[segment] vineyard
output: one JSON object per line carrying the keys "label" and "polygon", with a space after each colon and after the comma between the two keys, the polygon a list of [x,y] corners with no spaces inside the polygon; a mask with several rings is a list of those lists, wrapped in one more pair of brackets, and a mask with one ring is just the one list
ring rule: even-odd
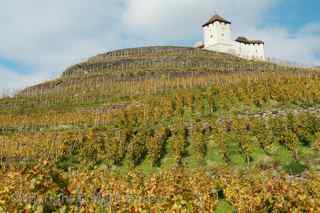
{"label": "vineyard", "polygon": [[26,89],[20,93],[27,96],[34,95],[41,95],[59,91],[69,90],[73,86],[79,86],[82,88],[91,87],[100,84],[107,85],[110,81],[115,82],[132,80],[151,79],[156,79],[166,77],[184,77],[202,75],[206,75],[214,73],[227,73],[236,72],[240,70],[249,72],[271,70],[275,71],[286,70],[295,70],[297,69],[260,61],[248,61],[230,55],[192,48],[180,47],[145,47],[143,48],[137,48],[113,51],[93,57],[84,62],[74,65],[66,69],[60,78],[52,81],[46,82]]}
{"label": "vineyard", "polygon": [[96,56],[83,63],[68,68],[60,78],[26,89],[14,96],[0,99],[0,212],[320,212],[320,74],[317,70],[300,69],[280,66],[263,62],[247,61],[232,56],[190,48],[166,47],[152,47],[114,51]]}

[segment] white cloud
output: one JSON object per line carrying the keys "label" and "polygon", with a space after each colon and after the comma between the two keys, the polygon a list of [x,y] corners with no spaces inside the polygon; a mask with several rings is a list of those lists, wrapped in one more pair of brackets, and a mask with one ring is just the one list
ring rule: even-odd
{"label": "white cloud", "polygon": [[2,26],[2,30],[0,38],[0,63],[2,58],[6,58],[21,64],[26,64],[32,68],[31,74],[19,74],[13,70],[3,69],[0,73],[0,88],[19,87],[44,80],[50,76],[55,76],[68,66],[90,56],[109,49],[115,48],[121,45],[119,37],[119,29],[118,25],[122,6],[122,0],[110,0],[106,1],[102,0],[89,1],[83,0],[57,0],[53,1],[45,0],[32,0],[28,1],[12,0],[3,0],[0,4],[0,26]]}
{"label": "white cloud", "polygon": [[4,29],[0,39],[1,46],[0,53],[3,56],[13,58],[17,60],[35,65],[47,65],[50,63],[59,63],[61,59],[67,59],[70,63],[70,59],[77,59],[88,54],[92,54],[98,51],[115,46],[114,39],[116,33],[117,15],[120,9],[119,1],[111,0],[106,1],[102,0],[89,1],[83,0],[67,0],[69,1],[59,0],[52,1],[46,0],[33,0],[29,1],[9,0],[5,0],[1,3],[0,12],[0,24]]}
{"label": "white cloud", "polygon": [[288,31],[282,27],[261,27],[265,20],[265,15],[282,0],[148,0],[94,0],[90,1],[84,0],[57,0],[53,1],[45,0],[31,0],[27,1],[15,0],[2,0],[0,4],[0,24],[2,28],[0,39],[0,61],[2,57],[33,67],[30,74],[22,74],[0,67],[0,88],[18,87],[41,81],[46,78],[58,75],[64,68],[85,58],[107,50],[132,46],[163,44],[187,44],[191,46],[202,37],[201,26],[215,11],[225,17],[232,20],[234,35],[245,35],[265,40],[268,55],[281,58],[309,62],[320,62],[315,57],[315,53],[320,51],[319,42],[320,23],[311,23],[293,33]]}
{"label": "white cloud", "polygon": [[307,24],[303,29],[298,29],[297,32],[288,32],[285,28],[263,25],[265,14],[271,10],[279,4],[282,0],[223,0],[202,0],[201,3],[197,0],[128,0],[128,11],[124,15],[123,21],[133,34],[139,35],[143,32],[146,35],[141,39],[149,41],[168,40],[170,39],[177,43],[186,40],[194,39],[193,44],[200,39],[202,35],[200,27],[215,11],[231,21],[234,38],[238,36],[247,36],[253,39],[263,39],[266,43],[266,51],[268,56],[281,59],[300,62],[308,64],[320,63],[315,56],[315,52],[320,51],[320,43],[319,39],[320,23]]}
{"label": "white cloud", "polygon": [[[87,44],[89,49],[96,49],[100,42],[107,39],[114,34],[114,26],[116,25],[117,13],[119,9],[114,0],[108,1],[107,5],[104,0],[97,0],[93,3],[83,0],[70,0],[66,1],[62,0],[48,1],[39,0],[27,1],[10,0],[6,7],[1,7],[0,12],[1,20],[0,24],[6,28],[6,33],[0,37],[1,43],[6,45],[1,47],[1,54],[5,53],[9,55],[19,56],[23,60],[34,60],[33,55],[29,55],[30,52],[42,52],[45,56],[49,53],[55,52],[63,54],[63,51],[70,51],[75,50],[80,46]],[[105,36],[107,37],[104,39],[100,37]],[[11,45],[17,48],[10,48]],[[92,44],[91,48],[89,44]]]}
{"label": "white cloud", "polygon": [[246,30],[241,30],[240,33],[242,35],[247,35],[251,38],[258,38],[265,41],[266,55],[271,58],[275,58],[303,64],[312,66],[313,65],[320,64],[320,59],[315,56],[320,50],[320,24],[307,24],[306,26],[294,32],[290,32],[286,29],[282,27],[277,27],[275,26],[262,28],[253,28],[249,26]]}
{"label": "white cloud", "polygon": [[34,72],[26,74],[21,74],[2,66],[0,66],[0,77],[1,75],[0,82],[0,97],[5,94],[13,94],[15,91],[23,89],[24,87],[32,85],[40,82],[44,80],[48,80],[51,76],[48,75],[51,75],[47,72]]}
{"label": "white cloud", "polygon": [[256,26],[261,20],[264,13],[280,0],[222,0],[173,0],[128,0],[128,4],[127,11],[124,15],[123,20],[125,24],[133,33],[140,34],[143,32],[146,36],[149,36],[154,39],[165,38],[180,40],[183,38],[192,38],[200,35],[201,27],[215,12],[227,17],[234,18],[230,21],[235,22],[235,26],[241,27],[253,25]]}

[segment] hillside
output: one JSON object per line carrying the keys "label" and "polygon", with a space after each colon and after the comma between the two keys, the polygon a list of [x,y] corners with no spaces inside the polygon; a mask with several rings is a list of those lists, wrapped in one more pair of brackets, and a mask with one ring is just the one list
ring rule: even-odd
{"label": "hillside", "polygon": [[47,82],[27,89],[21,94],[42,92],[42,93],[56,90],[67,87],[71,84],[87,84],[91,85],[97,82],[114,80],[117,81],[152,78],[158,78],[162,76],[177,77],[196,75],[204,75],[210,73],[226,73],[242,71],[270,71],[290,69],[277,65],[271,63],[245,60],[231,55],[215,52],[186,47],[178,47],[161,46],[157,47],[147,47],[118,50],[98,55],[89,59],[85,62],[74,65],[66,69],[60,78],[53,81]]}
{"label": "hillside", "polygon": [[185,212],[320,212],[320,72],[312,70],[283,67],[264,62],[247,61],[233,56],[191,48],[177,47],[149,47],[115,51],[98,55],[67,69],[58,79],[28,88],[16,96],[0,99],[0,184],[0,212],[26,211],[51,212],[55,211],[72,212]]}

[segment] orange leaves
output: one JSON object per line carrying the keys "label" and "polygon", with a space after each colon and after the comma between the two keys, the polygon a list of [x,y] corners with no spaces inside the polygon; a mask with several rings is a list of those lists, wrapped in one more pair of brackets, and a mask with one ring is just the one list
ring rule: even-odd
{"label": "orange leaves", "polygon": [[[254,212],[267,211],[277,212],[279,211],[290,212],[294,211],[301,212],[308,211],[311,209],[319,209],[320,203],[315,201],[317,196],[310,194],[308,190],[305,188],[305,184],[310,182],[308,180],[290,179],[290,177],[286,175],[282,177],[274,177],[271,173],[267,172],[259,174],[252,172],[240,177],[236,175],[229,176],[231,180],[225,187],[225,191],[226,199],[230,201],[236,208],[240,212],[245,212],[249,210]],[[314,190],[319,192],[319,189]]]}

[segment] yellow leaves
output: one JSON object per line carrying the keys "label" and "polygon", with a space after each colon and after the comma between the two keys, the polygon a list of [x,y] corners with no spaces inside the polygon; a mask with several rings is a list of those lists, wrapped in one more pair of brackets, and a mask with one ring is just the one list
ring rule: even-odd
{"label": "yellow leaves", "polygon": [[40,205],[36,208],[35,213],[43,213],[44,211],[44,207],[41,205]]}
{"label": "yellow leaves", "polygon": [[[306,176],[304,180],[295,179],[289,180],[287,176],[281,177],[273,177],[273,173],[267,172],[260,173],[249,169],[248,174],[242,175],[234,171],[227,170],[219,172],[216,176],[208,176],[205,171],[192,171],[180,168],[176,168],[169,171],[163,172],[145,177],[137,170],[129,173],[130,178],[126,178],[97,171],[95,172],[87,171],[66,173],[66,177],[69,181],[67,189],[68,193],[67,198],[82,196],[84,201],[78,209],[73,202],[66,203],[67,206],[61,205],[56,207],[61,212],[67,212],[66,208],[71,209],[76,209],[85,212],[94,212],[98,210],[99,202],[106,201],[105,208],[118,211],[137,212],[157,212],[161,210],[169,210],[172,212],[210,212],[217,207],[219,196],[224,196],[224,199],[228,202],[240,212],[246,212],[249,210],[255,212],[273,211],[302,212],[308,210],[316,212],[320,208],[319,198],[320,194],[319,179],[317,175]],[[1,206],[5,207],[14,200],[7,200],[3,193],[8,194],[12,190],[3,188],[0,194]],[[41,205],[32,205],[25,203],[25,211],[30,212],[31,210],[41,212],[42,208]],[[53,195],[56,190],[56,186],[46,183],[48,195]],[[19,190],[25,190],[26,196],[32,196],[26,187]],[[36,195],[42,196],[41,192],[36,192]]]}
{"label": "yellow leaves", "polygon": [[185,153],[185,136],[183,135],[179,132],[176,132],[170,139],[171,144],[172,142],[172,147],[177,164],[180,164],[182,160],[183,156]]}
{"label": "yellow leaves", "polygon": [[10,172],[7,174],[8,178],[13,179],[21,175],[21,173],[17,172]]}
{"label": "yellow leaves", "polygon": [[13,188],[14,187],[10,187],[6,186],[0,191],[0,195],[9,193]]}

